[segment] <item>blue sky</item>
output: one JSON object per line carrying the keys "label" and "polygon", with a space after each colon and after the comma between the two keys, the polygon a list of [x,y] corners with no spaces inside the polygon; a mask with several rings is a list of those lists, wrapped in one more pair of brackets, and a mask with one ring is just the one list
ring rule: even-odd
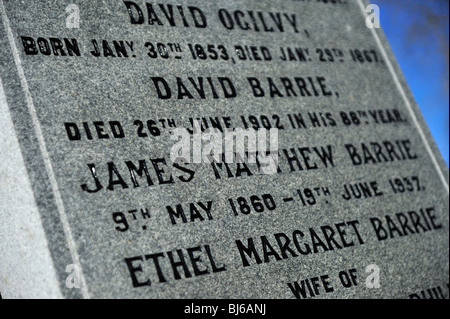
{"label": "blue sky", "polygon": [[379,5],[381,25],[413,94],[429,127],[445,161],[449,166],[449,63],[449,0],[372,0],[371,3]]}

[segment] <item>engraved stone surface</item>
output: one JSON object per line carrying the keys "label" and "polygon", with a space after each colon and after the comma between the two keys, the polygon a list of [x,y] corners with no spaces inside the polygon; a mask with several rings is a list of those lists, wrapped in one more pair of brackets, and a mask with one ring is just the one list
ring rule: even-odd
{"label": "engraved stone surface", "polygon": [[[22,1],[0,0],[0,133],[0,255],[0,289],[3,297],[126,298],[448,298],[449,262],[449,204],[448,171],[432,139],[381,30],[377,28],[367,2],[358,0],[316,1],[272,0],[248,1],[176,1]],[[233,128],[259,132],[270,129],[278,134],[277,156],[272,157],[275,170],[268,173],[260,162],[207,163],[174,161],[170,153],[177,141],[170,138],[178,128],[190,128],[197,119],[203,129],[211,127],[224,134]],[[194,129],[191,156],[199,156],[196,140],[206,153],[207,136]]]}

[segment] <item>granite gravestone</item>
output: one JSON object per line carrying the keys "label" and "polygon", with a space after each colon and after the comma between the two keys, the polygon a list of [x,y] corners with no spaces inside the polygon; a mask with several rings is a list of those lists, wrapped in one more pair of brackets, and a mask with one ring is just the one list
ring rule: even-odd
{"label": "granite gravestone", "polygon": [[[3,297],[127,298],[448,298],[449,266],[448,173],[396,63],[368,2],[358,0],[314,1],[279,0],[249,1],[80,1],[20,1],[0,0],[0,78],[0,214],[0,287]],[[193,139],[209,127],[222,134],[234,129],[278,132],[276,171],[264,172],[259,162],[216,162],[174,161],[171,152],[176,141],[170,136],[183,127]],[[189,152],[195,157],[198,149]]]}

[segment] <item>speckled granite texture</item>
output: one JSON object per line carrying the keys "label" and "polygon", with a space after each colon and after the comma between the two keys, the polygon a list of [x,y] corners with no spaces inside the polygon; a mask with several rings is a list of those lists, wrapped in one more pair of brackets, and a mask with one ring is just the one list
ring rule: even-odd
{"label": "speckled granite texture", "polygon": [[[449,208],[448,171],[439,154],[381,30],[366,27],[365,1],[353,0],[332,2],[278,0],[244,1],[85,1],[0,0],[1,131],[0,168],[0,254],[0,287],[3,297],[126,298],[375,298],[448,297],[449,265]],[[189,127],[191,118],[210,118],[233,128],[257,125],[279,128],[279,171],[273,175],[258,174],[257,164],[218,166],[207,164],[172,164],[170,157],[172,127]],[[376,271],[365,268],[374,264],[379,271],[379,288],[370,288]],[[70,28],[78,12],[65,9],[73,3],[79,8],[79,28]],[[72,274],[66,267],[75,264],[81,271],[72,282]],[[353,187],[354,195],[348,200],[346,192]],[[79,284],[80,288],[70,288],[70,282]]]}

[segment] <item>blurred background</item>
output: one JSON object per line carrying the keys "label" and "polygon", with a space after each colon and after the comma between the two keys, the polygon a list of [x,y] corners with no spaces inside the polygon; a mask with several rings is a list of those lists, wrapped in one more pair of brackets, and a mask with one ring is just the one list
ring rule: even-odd
{"label": "blurred background", "polygon": [[405,77],[447,165],[449,165],[449,0],[371,0],[371,3],[379,5],[380,11],[380,17],[381,25]]}

